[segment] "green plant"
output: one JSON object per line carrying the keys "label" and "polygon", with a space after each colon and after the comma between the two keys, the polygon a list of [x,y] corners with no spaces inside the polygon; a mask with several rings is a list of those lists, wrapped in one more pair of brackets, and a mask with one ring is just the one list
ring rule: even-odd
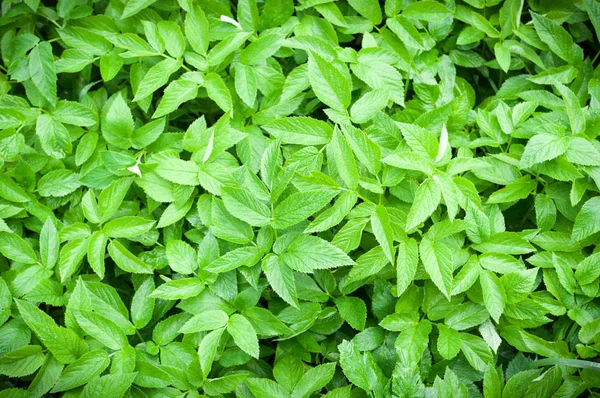
{"label": "green plant", "polygon": [[600,76],[597,68],[600,4],[595,0],[566,1],[508,0],[417,1],[405,0],[98,0],[3,0],[0,21],[0,365],[0,397],[197,397],[201,396],[272,397],[547,397],[599,396],[600,378],[600,252],[595,248],[600,236]]}

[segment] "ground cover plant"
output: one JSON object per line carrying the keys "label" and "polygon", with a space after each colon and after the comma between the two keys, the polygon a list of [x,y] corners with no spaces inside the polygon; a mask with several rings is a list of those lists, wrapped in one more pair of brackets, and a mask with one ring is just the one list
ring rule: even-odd
{"label": "ground cover plant", "polygon": [[600,236],[600,73],[600,3],[595,0],[424,0],[99,0],[3,0],[0,21],[0,397],[329,397],[568,397],[600,395],[600,251],[595,248]]}

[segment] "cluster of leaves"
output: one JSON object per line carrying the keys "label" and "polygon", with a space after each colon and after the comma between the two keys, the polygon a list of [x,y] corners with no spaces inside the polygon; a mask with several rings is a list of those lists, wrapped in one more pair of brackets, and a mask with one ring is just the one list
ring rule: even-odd
{"label": "cluster of leaves", "polygon": [[600,240],[600,73],[595,67],[599,49],[600,5],[599,1],[477,0],[98,0],[3,0],[0,23],[0,397],[231,397],[478,397],[493,398],[598,396],[600,385],[600,252],[594,244]]}

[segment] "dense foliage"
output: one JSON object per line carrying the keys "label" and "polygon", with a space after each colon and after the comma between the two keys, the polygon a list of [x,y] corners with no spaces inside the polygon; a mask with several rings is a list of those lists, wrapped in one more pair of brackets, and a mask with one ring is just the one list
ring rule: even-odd
{"label": "dense foliage", "polygon": [[99,0],[3,0],[0,25],[0,397],[318,397],[552,397],[600,396],[600,253],[595,244],[600,240],[600,75],[599,68],[600,3],[595,0],[422,0]]}

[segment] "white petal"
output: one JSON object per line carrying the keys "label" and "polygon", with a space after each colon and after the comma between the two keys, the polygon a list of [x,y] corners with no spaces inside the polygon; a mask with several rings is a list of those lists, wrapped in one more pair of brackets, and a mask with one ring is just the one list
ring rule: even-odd
{"label": "white petal", "polygon": [[221,15],[220,19],[221,21],[229,23],[237,27],[237,28],[241,30],[243,29],[239,22],[234,19],[229,17],[225,15]]}
{"label": "white petal", "polygon": [[141,157],[139,158],[138,158],[134,166],[127,168],[127,170],[132,172],[136,174],[140,177],[142,177],[141,170],[140,172],[139,165],[141,161]]}
{"label": "white petal", "polygon": [[140,170],[138,164],[135,164],[135,165],[128,168],[126,169],[136,174],[140,177],[142,177],[141,171]]}
{"label": "white petal", "polygon": [[441,132],[438,151],[437,158],[436,156],[435,162],[438,162],[443,159],[444,155],[445,155],[449,145],[448,138],[448,132],[446,128],[445,124],[444,124]]}

